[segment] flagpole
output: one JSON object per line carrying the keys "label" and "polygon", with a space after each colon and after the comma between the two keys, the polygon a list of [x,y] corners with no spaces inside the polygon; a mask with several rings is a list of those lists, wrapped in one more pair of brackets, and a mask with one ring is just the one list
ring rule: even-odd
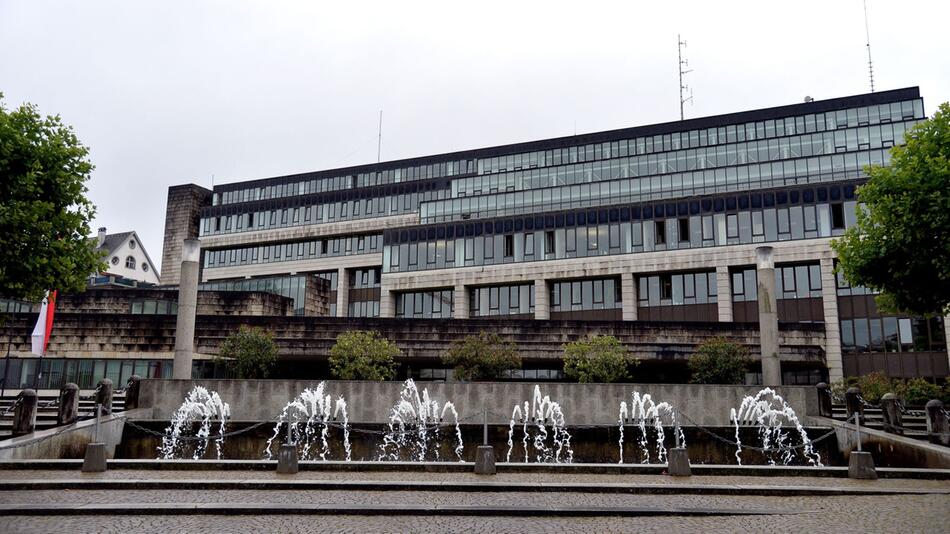
{"label": "flagpole", "polygon": [[10,351],[12,340],[12,334],[8,334],[7,338],[8,338],[6,354],[5,358],[4,375],[3,374],[2,384],[0,384],[0,398],[5,394],[5,388],[9,371]]}

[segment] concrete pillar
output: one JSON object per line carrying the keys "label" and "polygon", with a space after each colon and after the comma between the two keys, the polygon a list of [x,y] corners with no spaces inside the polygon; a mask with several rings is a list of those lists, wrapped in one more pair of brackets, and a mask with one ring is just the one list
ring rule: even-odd
{"label": "concrete pillar", "polygon": [[58,426],[71,424],[78,419],[79,403],[79,388],[77,384],[73,383],[66,383],[61,391],[58,404],[57,423]]}
{"label": "concrete pillar", "polygon": [[864,423],[863,406],[860,398],[861,392],[859,388],[855,387],[851,387],[845,392],[846,410],[847,416],[849,419],[857,413],[860,423]]}
{"label": "concrete pillar", "polygon": [[28,388],[22,390],[17,399],[17,404],[13,414],[12,437],[33,433],[36,422],[37,396],[36,391]]}
{"label": "concrete pillar", "polygon": [[453,318],[462,319],[466,319],[470,318],[470,296],[467,287],[463,284],[458,284],[454,286],[453,295],[454,305],[453,314]]}
{"label": "concrete pillar", "polygon": [[728,266],[716,266],[718,322],[733,322],[733,317],[732,297],[731,288],[731,278]]}
{"label": "concrete pillar", "polygon": [[622,319],[625,321],[634,321],[638,320],[638,309],[636,280],[633,273],[622,273],[621,278]]}
{"label": "concrete pillar", "polygon": [[395,317],[395,296],[392,291],[385,287],[381,287],[380,294],[380,318],[390,318]]}
{"label": "concrete pillar", "polygon": [[97,390],[95,396],[95,402],[101,405],[102,409],[102,415],[108,415],[112,413],[113,395],[113,384],[110,378],[102,378],[97,385]]}
{"label": "concrete pillar", "polygon": [[837,282],[834,272],[834,263],[832,258],[821,258],[820,263],[822,294],[822,301],[825,331],[825,357],[829,375],[829,380],[834,382],[844,379],[841,347],[840,326],[838,311]]}
{"label": "concrete pillar", "polygon": [[833,414],[832,400],[831,390],[828,384],[824,382],[821,382],[816,385],[818,400],[819,416],[832,418]]}
{"label": "concrete pillar", "polygon": [[125,400],[124,404],[125,410],[130,410],[138,407],[138,403],[141,381],[141,377],[137,375],[132,375],[128,382],[125,393]]}
{"label": "concrete pillar", "polygon": [[195,325],[197,298],[197,288],[199,280],[200,243],[198,239],[187,239],[183,242],[178,302],[174,365],[173,366],[173,379],[191,379],[194,348]]}
{"label": "concrete pillar", "polygon": [[479,445],[476,450],[476,456],[474,470],[475,474],[484,475],[496,475],[496,469],[495,458],[492,445]]}
{"label": "concrete pillar", "polygon": [[671,476],[691,476],[691,468],[688,456],[687,449],[684,447],[675,447],[668,450],[668,474]]}
{"label": "concrete pillar", "polygon": [[935,444],[946,445],[950,444],[950,425],[948,425],[948,416],[942,401],[934,399],[927,402],[925,409],[927,414],[927,430],[930,442]]}
{"label": "concrete pillar", "polygon": [[336,317],[348,317],[349,290],[350,288],[348,273],[346,268],[339,268],[338,271],[337,294],[336,313]]}
{"label": "concrete pillar", "polygon": [[874,480],[878,479],[873,458],[870,452],[864,451],[851,451],[849,457],[848,477],[852,479],[869,480]]}
{"label": "concrete pillar", "polygon": [[902,435],[904,434],[902,422],[902,415],[898,397],[893,393],[888,392],[881,397],[881,406],[883,418],[883,430],[886,432]]}
{"label": "concrete pillar", "polygon": [[777,309],[777,303],[775,289],[775,272],[772,247],[766,246],[756,247],[757,285],[761,358],[763,382],[764,386],[778,386],[782,384],[781,364],[779,356]]}
{"label": "concrete pillar", "polygon": [[549,291],[547,281],[543,279],[536,279],[534,283],[535,301],[535,320],[549,320],[550,318]]}

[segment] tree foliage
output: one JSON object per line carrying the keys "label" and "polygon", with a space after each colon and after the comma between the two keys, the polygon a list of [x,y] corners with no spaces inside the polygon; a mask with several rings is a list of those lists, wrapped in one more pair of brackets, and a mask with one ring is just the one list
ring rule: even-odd
{"label": "tree foliage", "polygon": [[397,365],[394,360],[400,354],[400,350],[393,342],[381,337],[378,331],[368,331],[354,330],[340,334],[330,352],[329,360],[331,373],[335,378],[349,380],[373,380],[377,381],[390,380],[394,378]]}
{"label": "tree foliage", "polygon": [[608,335],[593,335],[564,345],[564,371],[566,376],[582,383],[606,383],[615,382],[629,378],[629,368],[639,363],[632,358],[616,337]]}
{"label": "tree foliage", "polygon": [[78,292],[83,290],[90,275],[105,268],[101,254],[95,250],[95,242],[88,238],[94,207],[84,194],[88,191],[85,185],[94,166],[88,160],[88,149],[79,142],[71,127],[64,125],[58,116],[42,118],[34,105],[25,104],[11,111],[4,109],[0,93],[0,252],[0,296],[38,301],[49,288],[66,292]]}
{"label": "tree foliage", "polygon": [[703,384],[740,384],[744,382],[746,370],[751,362],[747,348],[721,337],[716,337],[702,343],[690,357],[688,361],[688,365],[691,372],[691,382]]}
{"label": "tree foliage", "polygon": [[222,342],[217,360],[223,361],[228,368],[237,378],[250,379],[258,379],[267,378],[276,363],[278,350],[272,333],[256,327],[250,327],[242,325],[238,331],[231,334]]}
{"label": "tree foliage", "polygon": [[943,103],[933,117],[910,130],[906,136],[906,145],[891,149],[891,164],[886,167],[867,167],[869,181],[858,189],[859,198],[866,209],[858,210],[856,226],[849,228],[843,237],[832,244],[839,257],[839,267],[850,284],[864,286],[881,292],[878,305],[890,311],[901,311],[924,315],[950,312],[950,187],[950,105]]}
{"label": "tree foliage", "polygon": [[487,333],[481,330],[477,336],[467,336],[463,339],[454,342],[443,358],[444,364],[454,366],[454,377],[461,380],[483,380],[500,378],[507,369],[521,369],[521,359],[513,343],[505,340],[495,333]]}

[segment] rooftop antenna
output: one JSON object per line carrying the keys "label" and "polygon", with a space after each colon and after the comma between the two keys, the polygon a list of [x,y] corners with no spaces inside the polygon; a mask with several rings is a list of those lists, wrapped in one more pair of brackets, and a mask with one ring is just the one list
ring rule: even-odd
{"label": "rooftop antenna", "polygon": [[[684,103],[693,101],[692,91],[688,86],[684,84],[684,75],[692,71],[692,69],[683,69],[688,66],[688,60],[683,58],[682,50],[687,45],[686,41],[682,40],[680,35],[678,33],[678,59],[679,81],[680,120],[684,120]],[[684,91],[689,91],[689,96],[684,99]]]}
{"label": "rooftop antenna", "polygon": [[873,94],[874,90],[874,82],[873,65],[871,55],[871,51],[868,20],[867,9],[867,0],[863,0],[865,26],[866,30],[866,45],[868,58],[868,62],[870,86],[870,90]]}
{"label": "rooftop antenna", "polygon": [[381,139],[382,117],[382,110],[380,110],[379,115],[378,137],[377,158],[377,163],[379,163],[381,158]]}

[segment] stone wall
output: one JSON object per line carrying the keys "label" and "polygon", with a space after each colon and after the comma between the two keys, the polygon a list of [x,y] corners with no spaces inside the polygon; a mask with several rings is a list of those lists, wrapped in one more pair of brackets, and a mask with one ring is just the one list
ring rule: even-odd
{"label": "stone wall", "polygon": [[[93,288],[76,295],[64,295],[57,300],[57,314],[83,313],[102,314],[129,314],[133,302],[139,300],[151,300],[177,303],[178,293],[177,289],[114,288],[98,289]],[[197,311],[198,315],[233,315],[284,316],[293,315],[293,298],[265,292],[237,291],[198,291]],[[313,295],[314,300],[319,300],[319,295]]]}
{"label": "stone wall", "polygon": [[[649,393],[656,402],[668,402],[693,422],[705,425],[728,426],[730,408],[738,407],[743,397],[757,393],[761,387],[681,384],[590,384],[552,383],[540,385],[540,393],[561,404],[568,425],[617,425],[620,401],[630,403],[632,392]],[[140,407],[151,410],[152,419],[168,421],[192,387],[200,385],[217,392],[231,407],[232,421],[275,420],[285,405],[306,388],[315,388],[319,381],[265,380],[163,380],[152,379],[141,381]],[[416,382],[419,390],[426,388],[431,398],[441,404],[448,400],[453,403],[461,419],[474,423],[482,422],[484,410],[488,411],[488,424],[508,424],[514,406],[533,401],[535,385],[528,383],[506,383]],[[403,386],[402,382],[327,381],[326,392],[336,398],[342,395],[347,401],[349,421],[355,423],[386,423],[392,406],[398,399]],[[778,389],[780,393],[799,415],[817,414],[817,390],[812,386],[786,386]]]}
{"label": "stone wall", "polygon": [[167,200],[161,274],[162,284],[177,285],[180,280],[181,248],[183,240],[198,237],[199,232],[200,210],[202,206],[210,205],[212,192],[200,186],[193,184],[169,187]]}

